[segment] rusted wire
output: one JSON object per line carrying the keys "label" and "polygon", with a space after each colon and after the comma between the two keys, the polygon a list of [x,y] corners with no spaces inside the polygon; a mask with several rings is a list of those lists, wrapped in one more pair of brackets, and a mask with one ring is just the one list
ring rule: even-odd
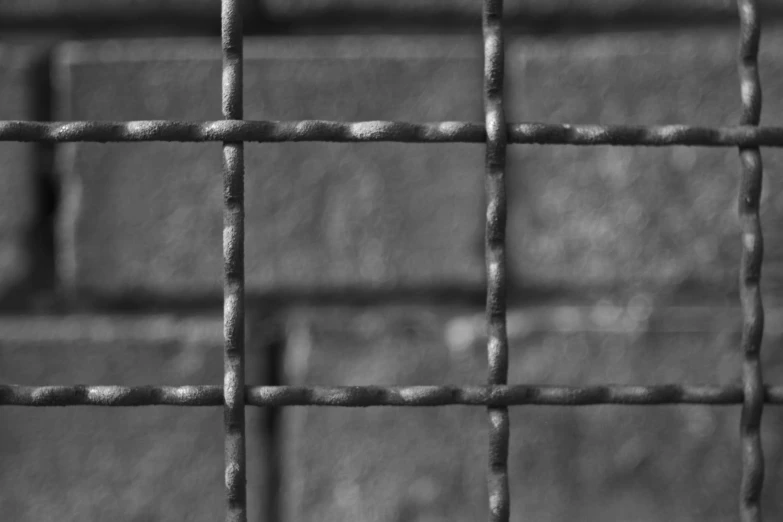
{"label": "rusted wire", "polygon": [[[227,141],[223,144],[224,216],[223,244],[224,266],[224,365],[225,481],[227,497],[226,522],[247,522],[246,497],[246,464],[244,383],[244,339],[245,335],[244,270],[244,143]],[[243,54],[242,12],[239,0],[222,0],[222,48],[223,52],[222,103],[224,117],[229,120],[237,120],[243,118],[243,72],[242,68]]]}
{"label": "rusted wire", "polygon": [[[520,385],[492,386],[411,386],[407,387],[371,386],[341,387],[306,386],[246,386],[243,400],[247,406],[262,407],[304,406],[365,407],[403,406],[410,407],[457,406],[482,406],[489,407],[537,405],[557,406],[628,405],[644,406],[689,404],[711,406],[742,405],[744,398],[743,386],[691,386],[675,384],[652,385],[654,386],[598,385],[581,387]],[[104,406],[121,407],[162,405],[175,406],[223,406],[223,388],[218,385],[180,386],[143,386],[135,387],[113,386],[34,386],[0,385],[0,406],[56,407],[65,406]],[[764,402],[771,405],[783,405],[783,386],[766,386],[762,389]]]}
{"label": "rusted wire", "polygon": [[[508,365],[508,341],[506,327],[506,261],[505,257],[506,223],[506,209],[505,174],[507,137],[503,98],[504,68],[504,45],[502,28],[503,0],[484,0],[483,10],[484,64],[484,99],[486,135],[485,180],[487,199],[485,242],[485,250],[487,277],[486,317],[487,325],[488,385],[503,385],[507,383]],[[510,514],[510,503],[508,477],[508,456],[510,425],[508,410],[506,406],[490,406],[488,410],[489,424],[489,465],[488,470],[489,522],[508,522]]]}
{"label": "rusted wire", "polygon": [[[743,313],[743,327],[741,345],[744,355],[742,371],[743,383],[743,403],[741,417],[742,476],[740,498],[740,517],[742,522],[762,522],[760,502],[764,475],[764,464],[760,428],[764,398],[763,382],[759,358],[764,326],[764,313],[760,290],[760,281],[763,253],[763,241],[759,212],[763,172],[761,154],[758,147],[741,147],[739,153],[741,165],[741,173],[738,209],[741,230],[740,295]],[[758,69],[758,54],[761,30],[756,0],[738,0],[740,31],[738,70],[740,79],[742,105],[741,124],[755,126],[760,123],[762,97]]]}
{"label": "rusted wire", "polygon": [[[241,120],[192,122],[167,120],[118,122],[97,121],[49,122],[15,121],[0,121],[0,141],[25,142],[144,142],[157,141],[180,142],[365,142],[444,143],[486,143],[485,124],[470,122],[438,122],[420,123],[383,121],[345,122],[314,120],[290,121],[245,121]],[[783,147],[783,127],[762,127],[745,125],[724,127],[704,127],[681,125],[647,126],[617,125],[579,125],[529,122],[506,124],[507,143],[515,144],[646,146],[657,147],[665,146],[746,147]]]}
{"label": "rusted wire", "polygon": [[[740,17],[739,71],[742,102],[741,124],[731,127],[599,125],[578,125],[530,122],[506,124],[503,108],[504,49],[502,26],[503,0],[483,0],[485,122],[432,122],[244,121],[242,111],[242,19],[239,0],[222,0],[223,90],[223,121],[193,121],[65,122],[0,121],[0,141],[31,142],[223,142],[224,175],[224,386],[39,386],[0,385],[0,406],[224,406],[227,522],[246,522],[245,406],[266,407],[301,406],[367,407],[378,406],[418,407],[460,405],[487,407],[489,420],[489,513],[491,522],[508,522],[510,515],[508,472],[509,417],[507,407],[529,405],[559,406],[696,404],[703,405],[742,405],[741,427],[742,471],[740,510],[742,522],[762,522],[760,502],[764,472],[760,427],[763,404],[783,405],[783,386],[764,386],[759,358],[764,322],[760,285],[763,245],[759,214],[762,179],[762,163],[759,147],[783,147],[783,127],[759,127],[762,101],[757,61],[761,30],[756,0],[737,0]],[[486,143],[486,179],[487,201],[486,230],[488,357],[488,386],[334,387],[304,386],[244,386],[244,142],[303,142]],[[743,360],[742,385],[721,387],[668,384],[649,386],[603,385],[577,387],[561,386],[507,385],[508,362],[505,249],[506,204],[505,187],[505,157],[507,144],[739,147],[741,174],[738,212],[741,226],[740,296],[743,310]]]}

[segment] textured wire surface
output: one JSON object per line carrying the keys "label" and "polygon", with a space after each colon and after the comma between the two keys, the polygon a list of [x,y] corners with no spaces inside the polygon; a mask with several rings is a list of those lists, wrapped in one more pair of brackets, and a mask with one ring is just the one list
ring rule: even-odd
{"label": "textured wire surface", "polygon": [[[246,465],[244,383],[244,343],[245,333],[244,274],[244,143],[226,141],[223,146],[224,214],[223,249],[224,259],[224,336],[225,340],[224,363],[225,480],[227,498],[227,509],[226,522],[246,522]],[[224,117],[231,120],[241,119],[243,115],[243,72],[242,68],[243,50],[242,15],[239,0],[222,0],[222,44],[223,52],[222,105]]]}
{"label": "textured wire surface", "polygon": [[[630,405],[698,404],[715,406],[744,404],[744,389],[740,386],[715,387],[672,384],[648,386],[600,385],[577,387],[563,386],[508,385],[490,386],[411,386],[407,387],[369,386],[339,387],[309,386],[249,386],[245,388],[244,401],[247,406],[268,407],[295,406],[374,407],[387,406],[425,407],[457,405],[476,406],[521,406],[525,405],[578,406],[611,404]],[[0,405],[38,407],[63,406],[149,406],[158,405],[181,406],[223,406],[223,387],[216,385],[182,386],[141,386],[135,387],[113,386],[40,386],[0,385]],[[783,405],[783,386],[765,386],[762,390],[763,400],[768,404]]]}
{"label": "textured wire surface", "polygon": [[[742,470],[740,501],[741,522],[762,522],[760,501],[764,475],[764,465],[760,429],[764,398],[763,383],[759,358],[764,326],[764,313],[760,290],[760,279],[763,254],[763,242],[759,212],[763,173],[761,154],[758,147],[741,147],[739,151],[741,166],[741,174],[738,207],[741,228],[740,295],[743,313],[743,327],[741,345],[744,356],[742,372],[744,397],[741,415],[741,436]],[[758,125],[760,121],[762,98],[758,67],[758,54],[760,42],[760,29],[758,8],[755,0],[738,0],[740,21],[739,68],[742,104],[741,125]]]}
{"label": "textured wire surface", "polygon": [[[506,325],[506,262],[505,258],[506,206],[505,174],[507,137],[503,100],[504,68],[504,45],[502,27],[503,0],[484,0],[483,9],[484,61],[484,99],[486,132],[485,181],[487,200],[485,242],[485,250],[487,277],[486,316],[487,325],[488,385],[507,385],[508,363],[508,341]],[[488,410],[489,424],[489,462],[488,472],[489,522],[509,522],[510,506],[508,475],[508,462],[510,423],[507,406],[490,406]]]}
{"label": "textured wire surface", "polygon": [[[238,142],[388,142],[423,143],[485,143],[487,139],[485,124],[469,122],[440,122],[420,123],[383,121],[345,122],[310,120],[281,122],[273,121],[223,121],[201,122],[159,121],[103,122],[99,121],[59,122],[0,121],[0,141],[43,142],[139,142],[150,141],[195,142],[223,141]],[[701,127],[682,125],[648,126],[608,125],[575,125],[531,122],[506,124],[507,143],[518,144],[645,146],[691,146],[724,147],[750,146],[783,147],[783,127],[763,127],[744,125],[729,127]]]}
{"label": "textured wire surface", "polygon": [[[223,142],[224,174],[224,386],[34,386],[0,385],[0,406],[224,406],[227,507],[226,522],[246,522],[245,407],[318,406],[349,407],[392,406],[418,407],[460,405],[487,407],[490,426],[488,484],[490,522],[508,522],[511,513],[508,480],[509,406],[538,405],[552,406],[697,404],[706,405],[741,405],[742,476],[739,508],[742,522],[761,522],[760,498],[764,472],[760,427],[763,404],[783,405],[783,386],[764,386],[759,358],[764,319],[759,285],[763,251],[759,212],[762,176],[760,147],[783,147],[783,127],[759,127],[762,100],[757,61],[761,28],[756,0],[737,0],[740,18],[739,73],[743,108],[740,125],[732,127],[585,125],[546,123],[506,123],[503,110],[504,45],[502,31],[502,0],[483,0],[485,122],[429,122],[243,121],[242,107],[242,23],[239,0],[222,0],[223,110],[225,120],[200,122],[156,121],[114,122],[56,122],[0,121],[0,141],[55,142],[136,142],[140,141]],[[310,386],[246,386],[244,380],[244,142],[294,142],[298,141],[443,143],[447,142],[486,143],[486,179],[487,201],[486,229],[488,361],[488,386],[334,387]],[[650,386],[601,385],[577,387],[561,386],[507,385],[508,353],[505,288],[505,150],[509,144],[739,147],[741,170],[739,205],[742,250],[740,276],[743,331],[741,346],[744,354],[742,385],[725,387],[666,384]]]}

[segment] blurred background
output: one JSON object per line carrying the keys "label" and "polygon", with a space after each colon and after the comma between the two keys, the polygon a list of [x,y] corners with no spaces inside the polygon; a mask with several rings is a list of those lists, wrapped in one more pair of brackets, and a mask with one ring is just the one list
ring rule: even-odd
{"label": "blurred background", "polygon": [[[486,383],[483,145],[427,144],[246,144],[247,384],[402,385]],[[676,147],[657,149],[510,145],[507,170],[510,384],[738,384],[741,364],[737,279],[740,245],[736,211],[740,162],[734,149]],[[19,384],[220,384],[222,380],[222,189],[220,144],[2,144],[0,152],[0,382]],[[506,111],[509,122],[732,125],[740,120],[740,95],[736,67],[738,20],[733,1],[716,0],[506,0]],[[261,120],[483,121],[481,2],[474,0],[249,0],[245,1],[245,119]],[[253,521],[476,521],[487,513],[488,422],[483,408],[248,409],[248,504]],[[0,120],[220,120],[219,0],[2,0],[0,6]],[[736,521],[740,478],[739,407],[566,407],[512,407],[510,469],[512,520]],[[0,512],[5,521],[215,521],[224,513],[222,410],[218,408],[2,408],[0,412]],[[762,203],[766,250],[762,281],[767,318],[762,360],[767,383],[783,383],[783,237],[776,233],[783,218],[780,151],[767,149]],[[760,0],[763,29],[760,69],[764,98],[762,125],[779,125],[783,109],[782,4]],[[782,415],[773,405],[764,411],[762,434],[766,461],[765,514],[772,519],[783,514]]]}

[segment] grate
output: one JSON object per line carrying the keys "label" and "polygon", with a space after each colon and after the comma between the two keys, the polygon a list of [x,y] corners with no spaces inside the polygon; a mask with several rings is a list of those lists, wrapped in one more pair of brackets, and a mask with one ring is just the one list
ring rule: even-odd
{"label": "grate", "polygon": [[[33,406],[146,406],[151,405],[224,406],[227,522],[246,522],[245,406],[274,407],[302,405],[355,407],[472,405],[487,407],[490,426],[488,476],[490,522],[509,521],[510,505],[507,471],[509,428],[508,406],[520,405],[549,405],[572,406],[603,404],[649,405],[666,404],[741,405],[742,475],[739,508],[741,522],[761,522],[760,495],[765,474],[759,427],[764,403],[783,404],[783,386],[764,386],[759,359],[764,317],[759,285],[763,250],[759,213],[762,173],[760,146],[783,147],[783,127],[760,127],[761,90],[758,72],[758,52],[761,33],[757,0],[737,0],[740,21],[739,62],[742,108],[740,125],[731,127],[584,125],[541,123],[506,123],[503,108],[504,51],[502,27],[502,0],[483,0],[485,124],[462,122],[409,123],[405,122],[244,121],[242,113],[242,17],[238,0],[222,0],[223,92],[223,121],[203,122],[149,121],[131,122],[58,122],[0,121],[0,141],[67,142],[130,142],[134,141],[223,142],[224,186],[224,386],[38,386],[0,385],[0,405]],[[371,142],[376,141],[423,143],[454,142],[486,142],[486,189],[488,197],[486,226],[487,306],[489,376],[487,386],[343,387],[244,386],[244,142],[287,142],[291,141]],[[507,143],[637,146],[668,146],[672,145],[738,147],[741,166],[739,205],[741,236],[740,295],[743,313],[742,349],[744,354],[742,386],[719,387],[678,385],[630,386],[601,385],[584,387],[507,385],[508,345],[506,332],[505,197],[505,155]]]}

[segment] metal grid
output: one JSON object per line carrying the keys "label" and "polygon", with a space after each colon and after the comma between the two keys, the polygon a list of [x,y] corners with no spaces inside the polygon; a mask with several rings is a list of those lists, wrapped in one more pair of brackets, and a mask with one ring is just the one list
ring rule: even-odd
{"label": "metal grid", "polygon": [[[783,386],[764,386],[759,359],[764,320],[759,284],[763,251],[759,214],[762,173],[760,146],[783,147],[783,127],[760,127],[761,91],[758,70],[760,27],[757,0],[737,0],[740,20],[739,63],[742,109],[740,125],[732,127],[570,125],[543,123],[506,123],[503,108],[504,51],[502,27],[503,0],[483,0],[485,124],[462,122],[409,123],[405,122],[242,121],[242,15],[238,0],[222,0],[223,94],[223,121],[201,122],[150,121],[130,122],[58,122],[0,121],[0,141],[56,142],[223,141],[224,169],[224,386],[38,386],[0,385],[0,405],[33,406],[143,406],[147,405],[224,406],[227,522],[246,522],[245,406],[272,407],[301,405],[354,407],[475,405],[487,407],[490,426],[488,480],[490,522],[509,521],[510,507],[507,469],[509,432],[508,406],[532,404],[570,406],[602,404],[650,405],[665,404],[741,405],[742,476],[739,507],[742,522],[761,522],[760,495],[765,474],[759,427],[764,403],[783,404]],[[488,386],[340,387],[244,386],[244,142],[292,142],[296,141],[372,142],[377,141],[424,143],[453,142],[486,143],[486,261],[488,281],[486,309],[489,369]],[[505,159],[507,143],[637,146],[738,146],[742,173],[739,200],[741,239],[740,291],[744,322],[741,346],[744,354],[742,386],[719,387],[678,385],[632,386],[599,385],[586,387],[507,385],[508,358],[505,249],[506,198],[505,193]]]}

